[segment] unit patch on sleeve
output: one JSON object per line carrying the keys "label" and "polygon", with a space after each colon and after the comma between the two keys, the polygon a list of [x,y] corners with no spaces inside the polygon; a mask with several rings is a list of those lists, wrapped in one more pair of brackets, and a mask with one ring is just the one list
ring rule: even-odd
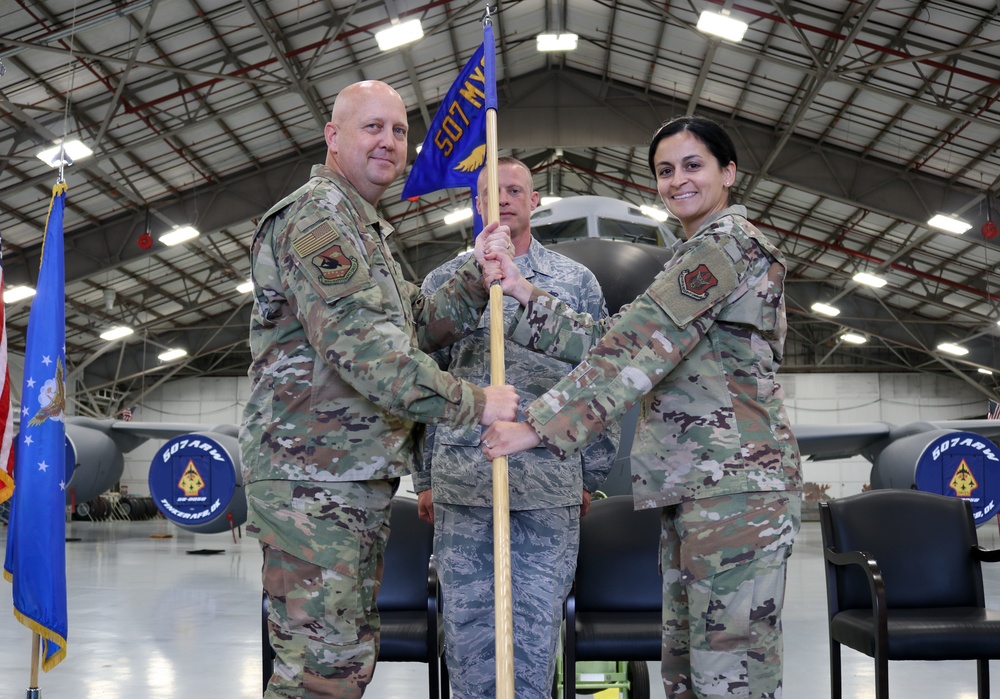
{"label": "unit patch on sleeve", "polygon": [[312,227],[302,232],[292,243],[292,247],[301,260],[311,266],[316,274],[316,279],[323,284],[335,285],[349,280],[358,269],[358,260],[353,254],[353,249],[338,242],[339,235],[329,221],[321,221]]}
{"label": "unit patch on sleeve", "polygon": [[718,285],[718,280],[706,264],[699,264],[694,270],[682,269],[678,278],[679,285],[681,293],[691,298],[698,300],[703,300],[708,297],[709,291],[713,288]]}
{"label": "unit patch on sleeve", "polygon": [[671,319],[678,327],[682,328],[728,296],[736,287],[738,277],[731,258],[716,242],[708,240],[683,253],[680,259],[660,273],[647,290],[649,296]]}

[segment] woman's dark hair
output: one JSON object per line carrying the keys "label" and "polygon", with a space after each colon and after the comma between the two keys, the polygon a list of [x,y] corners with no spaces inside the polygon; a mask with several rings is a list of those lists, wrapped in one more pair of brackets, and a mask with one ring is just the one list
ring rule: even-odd
{"label": "woman's dark hair", "polygon": [[732,162],[738,165],[735,147],[726,131],[720,125],[708,118],[697,116],[681,116],[672,119],[661,126],[651,140],[648,153],[648,164],[655,179],[656,174],[654,160],[656,149],[660,141],[668,137],[684,131],[690,132],[702,142],[719,163],[721,168]]}

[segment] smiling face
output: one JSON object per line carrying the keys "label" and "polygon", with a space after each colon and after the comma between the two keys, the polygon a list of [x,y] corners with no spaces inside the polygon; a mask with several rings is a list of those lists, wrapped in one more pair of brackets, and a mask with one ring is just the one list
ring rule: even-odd
{"label": "smiling face", "polygon": [[686,237],[690,238],[708,217],[727,207],[729,200],[729,188],[735,180],[736,166],[733,162],[722,165],[698,137],[687,131],[681,131],[661,140],[657,145],[653,160],[657,189],[668,211],[681,222]]}
{"label": "smiling face", "polygon": [[325,136],[328,147],[327,166],[346,177],[366,201],[375,204],[387,188],[404,170],[406,163],[408,123],[405,106],[397,92],[383,82],[366,81],[348,86],[337,95],[330,122],[325,127]]}

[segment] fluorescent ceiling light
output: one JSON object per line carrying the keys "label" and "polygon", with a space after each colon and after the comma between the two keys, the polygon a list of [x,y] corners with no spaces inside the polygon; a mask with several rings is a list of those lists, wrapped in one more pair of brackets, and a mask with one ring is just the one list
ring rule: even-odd
{"label": "fluorescent ceiling light", "polygon": [[64,143],[58,142],[52,147],[38,153],[36,157],[52,167],[57,167],[61,164],[70,165],[75,161],[86,157],[92,155],[92,150],[80,141],[75,139]]}
{"label": "fluorescent ceiling light", "polygon": [[199,236],[201,233],[191,226],[186,226],[172,230],[159,238],[160,242],[168,246],[173,246],[194,238]]}
{"label": "fluorescent ceiling light", "polygon": [[186,350],[177,348],[169,349],[158,355],[158,359],[163,362],[167,362],[187,355]]}
{"label": "fluorescent ceiling light", "polygon": [[962,234],[969,230],[972,226],[968,223],[960,219],[946,215],[938,214],[933,217],[928,221],[928,225],[941,230],[958,235]]}
{"label": "fluorescent ceiling light", "polygon": [[867,339],[864,335],[848,332],[841,335],[841,338],[844,342],[858,345],[867,343]]}
{"label": "fluorescent ceiling light", "polygon": [[726,14],[714,13],[706,10],[702,12],[696,26],[699,31],[736,42],[741,42],[748,27],[747,23],[737,20]]}
{"label": "fluorescent ceiling light", "polygon": [[832,317],[839,315],[840,311],[839,309],[830,305],[820,302],[812,303],[811,309],[815,312],[824,315]]}
{"label": "fluorescent ceiling light", "polygon": [[3,302],[9,304],[14,303],[31,297],[35,295],[37,291],[33,288],[28,286],[14,286],[5,290],[3,294]]}
{"label": "fluorescent ceiling light", "polygon": [[561,33],[559,34],[540,34],[536,36],[536,49],[540,52],[571,51],[577,49],[578,35],[570,33]]}
{"label": "fluorescent ceiling light", "polygon": [[124,326],[116,326],[100,334],[100,338],[107,341],[114,341],[130,335],[134,333],[134,329]]}
{"label": "fluorescent ceiling light", "polygon": [[988,375],[992,375],[993,373],[992,371],[984,368],[978,368],[977,371],[982,374]]}
{"label": "fluorescent ceiling light", "polygon": [[471,207],[467,207],[462,209],[454,211],[445,215],[443,220],[446,225],[454,224],[466,220],[471,219],[473,215]]}
{"label": "fluorescent ceiling light", "polygon": [[887,281],[881,277],[864,272],[860,272],[854,275],[853,280],[855,282],[876,288],[881,288],[887,284]]}
{"label": "fluorescent ceiling light", "polygon": [[403,22],[393,23],[388,27],[375,33],[376,40],[381,51],[387,51],[420,39],[424,34],[421,23],[419,19],[413,19]]}
{"label": "fluorescent ceiling light", "polygon": [[541,206],[546,206],[561,200],[563,197],[555,196],[547,196],[545,197],[541,197],[540,202]]}
{"label": "fluorescent ceiling light", "polygon": [[937,348],[940,351],[957,356],[963,356],[968,354],[969,350],[957,344],[945,342],[938,345]]}
{"label": "fluorescent ceiling light", "polygon": [[666,221],[669,216],[667,212],[658,208],[645,205],[640,205],[640,211],[651,218],[661,222]]}
{"label": "fluorescent ceiling light", "polygon": [[249,293],[253,288],[253,282],[250,280],[246,280],[248,281],[243,282],[236,286],[236,291],[242,294]]}

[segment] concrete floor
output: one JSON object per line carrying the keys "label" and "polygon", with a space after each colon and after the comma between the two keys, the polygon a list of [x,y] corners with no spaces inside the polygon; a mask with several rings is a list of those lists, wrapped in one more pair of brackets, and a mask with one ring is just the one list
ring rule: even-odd
{"label": "concrete floor", "polygon": [[[67,543],[67,574],[69,586],[69,639],[66,659],[50,673],[41,673],[39,684],[44,699],[250,699],[261,696],[260,631],[260,552],[255,540],[224,535],[193,535],[160,520],[147,522],[70,523],[67,536],[80,539]],[[785,617],[785,699],[809,699],[830,696],[825,600],[818,522],[806,522],[790,562]],[[971,662],[916,663],[890,663],[890,686],[893,696],[924,699],[972,699],[976,696],[974,666]],[[10,585],[4,581],[0,583],[0,699],[25,698],[30,666],[30,633],[12,617]],[[426,665],[387,662],[379,666],[366,698],[400,699],[426,696]],[[845,656],[845,698],[858,699],[872,698],[872,660],[847,649]],[[987,590],[992,606],[1000,607],[1000,565],[987,570]],[[979,530],[983,546],[1000,547],[996,523],[990,522]],[[664,698],[656,664],[650,664],[653,699]],[[994,663],[992,691],[1000,694],[1000,664]],[[194,555],[189,552],[206,549],[223,550],[216,555]],[[0,526],[3,548],[7,528]],[[171,538],[153,538],[158,534],[172,534]]]}

